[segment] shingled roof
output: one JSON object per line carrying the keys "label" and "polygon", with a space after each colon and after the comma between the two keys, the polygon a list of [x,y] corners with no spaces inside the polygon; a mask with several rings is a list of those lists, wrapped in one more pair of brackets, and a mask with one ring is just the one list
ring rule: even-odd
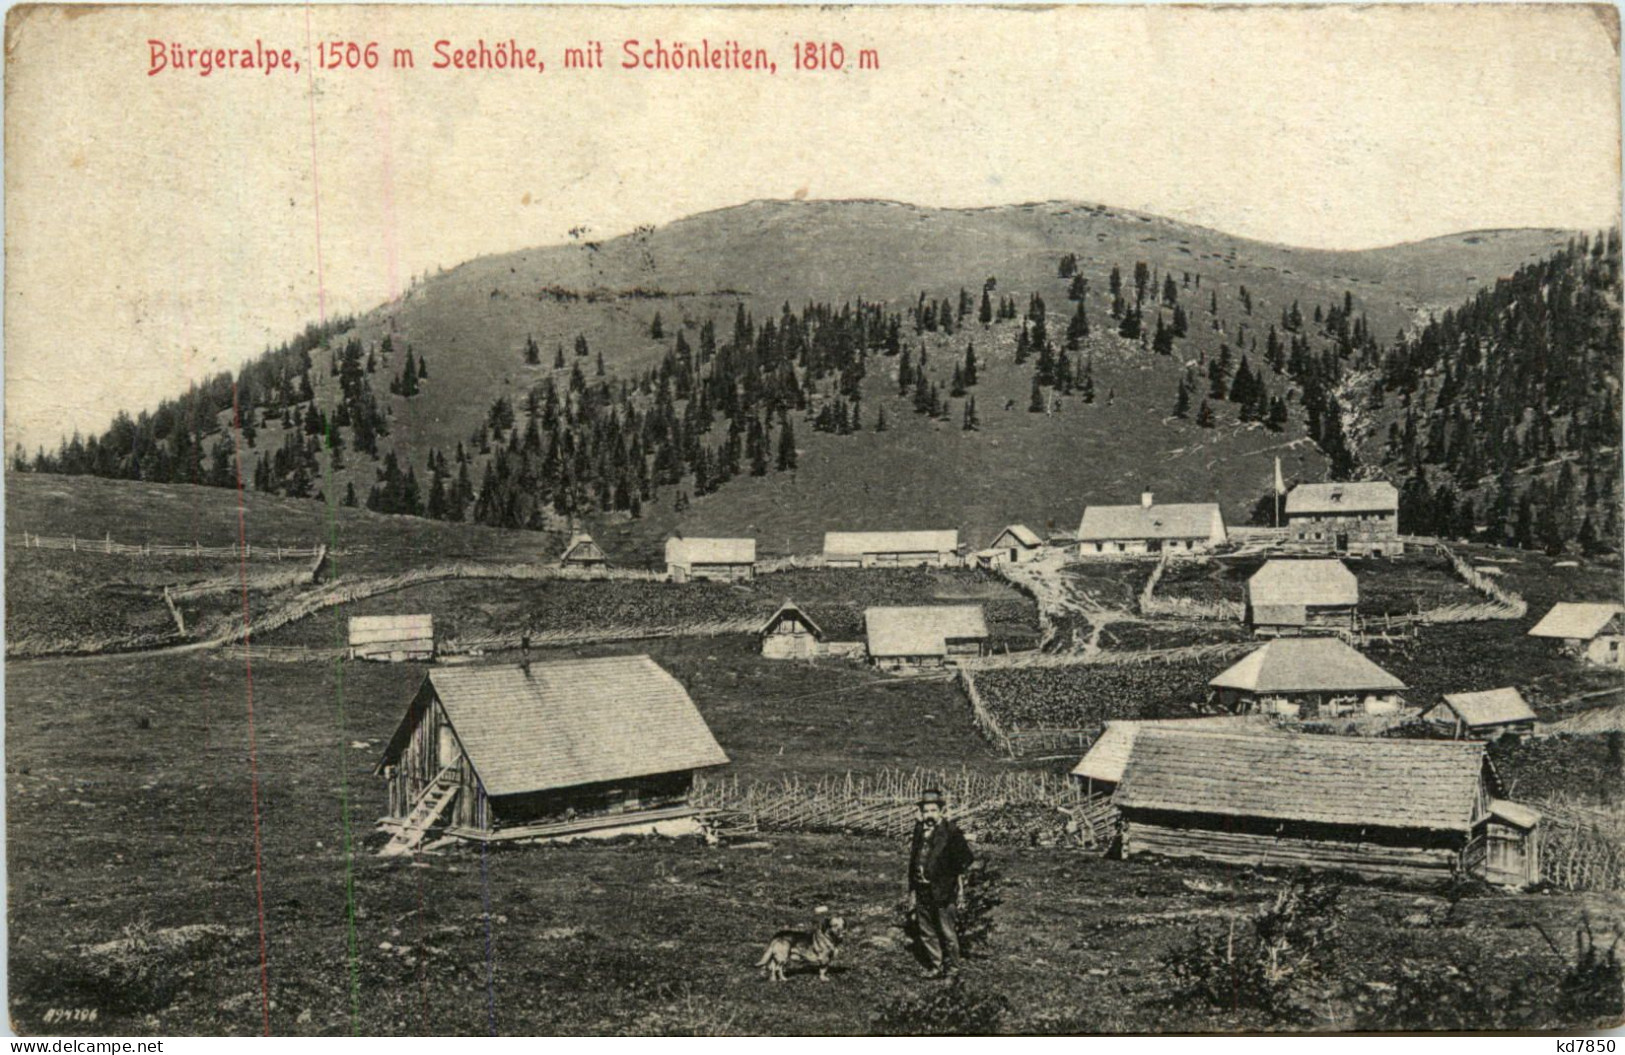
{"label": "shingled roof", "polygon": [[940,553],[957,551],[959,544],[958,530],[923,530],[919,531],[881,531],[827,532],[824,537],[823,552],[827,555],[857,557],[867,553]]}
{"label": "shingled roof", "polygon": [[1298,605],[1319,605],[1344,606],[1358,604],[1358,580],[1339,560],[1322,559],[1318,560],[1269,560],[1247,581],[1248,598],[1254,606]]}
{"label": "shingled roof", "polygon": [[1287,496],[1285,509],[1286,515],[1355,513],[1362,512],[1397,512],[1399,496],[1394,484],[1384,481],[1308,483],[1296,486]]}
{"label": "shingled roof", "polygon": [[392,764],[407,742],[419,707],[427,703],[427,693],[439,699],[457,739],[488,795],[503,796],[720,765],[729,761],[681,684],[647,656],[626,656],[521,665],[449,667],[431,670],[386,752],[383,764]]}
{"label": "shingled roof", "polygon": [[1472,741],[1407,740],[1323,735],[1259,735],[1187,731],[1157,726],[1140,729],[1113,801],[1124,810],[1141,809],[1306,822],[1393,828],[1463,831],[1473,825],[1485,764],[1482,744]]}
{"label": "shingled roof", "polygon": [[1138,733],[1148,727],[1164,727],[1197,732],[1228,731],[1248,731],[1249,727],[1262,731],[1267,730],[1269,719],[1265,716],[1241,715],[1221,715],[1176,719],[1128,720],[1108,720],[1101,734],[1071,772],[1073,776],[1117,784],[1121,780]]}
{"label": "shingled roof", "polygon": [[1210,503],[1160,505],[1090,505],[1085,508],[1077,535],[1078,541],[1096,541],[1150,539],[1204,539],[1224,537],[1224,525],[1218,505]]}
{"label": "shingled roof", "polygon": [[668,564],[688,565],[699,564],[754,564],[756,559],[756,542],[754,538],[682,538],[674,537],[667,539],[665,546],[665,559]]}
{"label": "shingled roof", "polygon": [[1587,640],[1594,638],[1608,625],[1611,620],[1625,612],[1625,606],[1612,603],[1591,603],[1557,602],[1548,612],[1529,632],[1529,636]]}
{"label": "shingled roof", "polygon": [[1255,650],[1210,681],[1210,686],[1253,692],[1277,692],[1402,691],[1406,685],[1339,639],[1321,637],[1277,638]]}
{"label": "shingled roof", "polygon": [[994,547],[1007,534],[1014,538],[1021,545],[1030,548],[1035,548],[1042,545],[1042,539],[1034,532],[1024,524],[1012,524],[1001,531],[993,541]]}
{"label": "shingled roof", "polygon": [[1468,727],[1487,726],[1534,720],[1538,717],[1516,688],[1506,687],[1490,690],[1443,695],[1443,706],[1449,707]]}
{"label": "shingled roof", "polygon": [[873,607],[866,609],[864,617],[870,657],[895,657],[945,655],[947,639],[984,639],[989,635],[981,605],[944,605],[908,607]]}

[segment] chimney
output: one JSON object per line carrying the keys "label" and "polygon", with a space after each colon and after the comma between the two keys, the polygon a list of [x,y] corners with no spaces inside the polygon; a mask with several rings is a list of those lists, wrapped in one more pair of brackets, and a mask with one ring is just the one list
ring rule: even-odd
{"label": "chimney", "polygon": [[1152,507],[1153,503],[1153,492],[1149,491],[1144,491],[1141,496],[1140,503],[1143,508],[1148,509]]}

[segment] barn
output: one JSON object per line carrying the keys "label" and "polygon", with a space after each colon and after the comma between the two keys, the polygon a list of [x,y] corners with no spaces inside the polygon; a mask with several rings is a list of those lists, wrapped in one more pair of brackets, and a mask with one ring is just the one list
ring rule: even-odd
{"label": "barn", "polygon": [[695,770],[725,764],[728,760],[681,683],[645,655],[539,663],[434,668],[424,677],[375,770],[388,782],[388,813],[380,824],[392,833],[389,854],[414,849],[429,830],[442,829],[449,836],[481,841],[552,837],[609,830],[672,833],[693,828],[695,812],[687,801]]}
{"label": "barn", "polygon": [[1527,807],[1495,798],[1495,777],[1479,742],[1389,739],[1325,735],[1201,732],[1158,726],[1139,730],[1113,800],[1122,817],[1122,853],[1208,859],[1231,865],[1344,870],[1365,876],[1445,881],[1458,874],[1478,875],[1496,883],[1523,886],[1539,879],[1539,815]]}
{"label": "barn", "polygon": [[1025,563],[1036,559],[1042,551],[1043,540],[1026,525],[1016,524],[1007,527],[994,538],[987,548],[977,553],[978,563],[990,567],[997,564]]}
{"label": "barn", "polygon": [[757,631],[761,646],[761,654],[767,659],[811,659],[820,656],[824,633],[820,626],[801,608],[787,600]]}
{"label": "barn", "polygon": [[674,583],[703,580],[727,582],[748,581],[754,577],[756,564],[756,541],[752,538],[673,538],[666,540],[665,555],[668,576]]}
{"label": "barn", "polygon": [[1265,643],[1209,682],[1218,703],[1233,712],[1274,714],[1289,717],[1322,718],[1356,714],[1390,714],[1400,710],[1406,685],[1338,638],[1321,637],[1281,637]]}
{"label": "barn", "polygon": [[1514,686],[1489,690],[1442,695],[1441,701],[1423,713],[1422,719],[1457,739],[1492,739],[1507,733],[1528,734],[1534,731],[1537,715]]}
{"label": "barn", "polygon": [[824,536],[823,555],[825,567],[836,568],[907,567],[919,566],[944,567],[960,565],[958,530],[925,530],[916,531],[829,532]]}
{"label": "barn", "polygon": [[1354,629],[1359,596],[1358,580],[1339,560],[1312,560],[1269,560],[1248,580],[1246,588],[1245,621],[1257,633],[1263,635],[1296,635],[1310,633],[1331,633]]}
{"label": "barn", "polygon": [[433,616],[429,614],[414,615],[353,616],[348,619],[347,634],[349,658],[377,661],[394,662],[432,660],[435,655]]}
{"label": "barn", "polygon": [[1070,774],[1082,784],[1087,795],[1111,795],[1121,781],[1136,737],[1144,728],[1163,727],[1195,732],[1226,731],[1248,731],[1268,732],[1271,720],[1262,716],[1240,715],[1220,715],[1178,719],[1108,720],[1101,733]]}
{"label": "barn", "polygon": [[1079,556],[1205,552],[1226,542],[1228,536],[1222,514],[1216,503],[1156,505],[1153,492],[1143,492],[1139,505],[1092,505],[1085,508],[1077,535]]}
{"label": "barn", "polygon": [[560,566],[567,568],[597,568],[607,566],[607,558],[604,552],[588,533],[578,532],[571,535],[569,542],[560,557]]}
{"label": "barn", "polygon": [[1560,639],[1562,651],[1590,663],[1608,666],[1625,666],[1625,606],[1615,603],[1587,603],[1559,602],[1528,632],[1529,636]]}
{"label": "barn", "polygon": [[1362,556],[1398,555],[1404,551],[1399,535],[1398,514],[1399,495],[1396,487],[1385,481],[1300,484],[1288,494],[1285,506],[1289,541],[1305,547]]}
{"label": "barn", "polygon": [[869,657],[877,667],[894,670],[938,669],[959,658],[984,654],[989,637],[982,605],[941,605],[904,607],[873,607],[866,609],[864,619]]}

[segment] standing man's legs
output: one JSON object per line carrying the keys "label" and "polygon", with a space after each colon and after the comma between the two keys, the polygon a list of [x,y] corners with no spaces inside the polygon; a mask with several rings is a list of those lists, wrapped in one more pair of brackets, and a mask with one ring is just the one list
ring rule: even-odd
{"label": "standing man's legs", "polygon": [[940,939],[940,964],[946,974],[956,974],[959,969],[960,953],[959,940],[957,932],[956,905],[951,903],[935,909],[934,920]]}
{"label": "standing man's legs", "polygon": [[944,948],[940,919],[940,909],[929,896],[921,896],[916,903],[916,921],[919,940],[926,957],[930,971],[939,971],[943,968],[944,958]]}

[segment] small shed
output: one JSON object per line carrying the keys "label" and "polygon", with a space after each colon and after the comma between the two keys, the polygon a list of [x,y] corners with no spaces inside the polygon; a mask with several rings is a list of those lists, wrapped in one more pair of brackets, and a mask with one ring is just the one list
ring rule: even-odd
{"label": "small shed", "polygon": [[801,607],[787,600],[757,631],[761,646],[761,653],[765,658],[780,659],[811,659],[819,656],[824,636],[823,630]]}
{"label": "small shed", "polygon": [[1443,695],[1441,701],[1423,713],[1422,719],[1443,730],[1448,730],[1455,739],[1492,739],[1507,733],[1525,734],[1533,732],[1537,716],[1518,690],[1512,686],[1496,689]]}
{"label": "small shed", "polygon": [[702,580],[727,582],[748,581],[754,577],[756,564],[756,541],[752,538],[689,538],[673,537],[666,540],[665,555],[668,575],[674,583]]}
{"label": "small shed", "polygon": [[1528,632],[1530,636],[1560,639],[1563,651],[1590,663],[1608,666],[1625,666],[1625,613],[1625,606],[1615,603],[1589,603],[1559,602]]}
{"label": "small shed", "polygon": [[868,651],[871,662],[884,669],[900,670],[940,668],[960,657],[984,655],[989,634],[982,605],[942,605],[903,607],[873,607],[866,609],[864,618]]}
{"label": "small shed", "polygon": [[1403,702],[1404,683],[1336,637],[1282,637],[1262,645],[1209,682],[1218,702],[1232,712],[1273,714],[1290,717],[1323,718],[1355,714],[1396,714]]}
{"label": "small shed", "polygon": [[1143,492],[1139,505],[1090,505],[1085,508],[1077,534],[1079,556],[1086,556],[1205,552],[1227,541],[1228,534],[1219,505],[1212,503],[1155,504],[1153,492]]}
{"label": "small shed", "polygon": [[1043,540],[1026,525],[1016,524],[1007,527],[996,536],[988,546],[977,554],[979,562],[986,566],[1004,563],[1024,563],[1036,559],[1042,550]]}
{"label": "small shed", "polygon": [[1538,816],[1529,808],[1507,803],[1498,811],[1497,784],[1481,742],[1387,739],[1328,735],[1195,732],[1162,726],[1139,730],[1114,798],[1123,820],[1122,850],[1125,857],[1143,853],[1207,859],[1242,866],[1304,867],[1350,871],[1360,875],[1443,881],[1459,874],[1481,875],[1496,882],[1524,885],[1539,876]]}
{"label": "small shed", "polygon": [[433,617],[429,614],[409,615],[353,616],[348,619],[347,635],[349,656],[354,659],[391,662],[433,660],[435,653]]}
{"label": "small shed", "polygon": [[959,565],[959,532],[955,530],[921,530],[917,531],[883,531],[827,532],[824,537],[823,554],[825,566],[835,568],[909,567],[919,566],[944,567]]}
{"label": "small shed", "polygon": [[1072,776],[1083,784],[1087,795],[1110,795],[1121,781],[1137,734],[1143,729],[1156,727],[1198,732],[1227,731],[1269,731],[1268,719],[1261,716],[1241,715],[1219,715],[1178,719],[1126,720],[1107,720],[1101,733],[1071,772]]}
{"label": "small shed", "polygon": [[413,849],[432,828],[453,836],[480,841],[550,837],[611,829],[662,832],[692,827],[695,812],[687,802],[695,771],[729,761],[679,681],[645,655],[542,663],[435,668],[424,677],[376,768],[388,783],[388,813],[380,824],[394,835],[387,853]]}
{"label": "small shed", "polygon": [[593,568],[607,566],[607,558],[604,552],[588,533],[579,532],[571,535],[569,542],[560,557],[560,566],[568,568]]}
{"label": "small shed", "polygon": [[1248,581],[1246,588],[1245,621],[1256,633],[1264,635],[1291,635],[1352,630],[1355,625],[1359,594],[1357,578],[1340,560],[1311,559],[1307,560],[1268,560]]}

